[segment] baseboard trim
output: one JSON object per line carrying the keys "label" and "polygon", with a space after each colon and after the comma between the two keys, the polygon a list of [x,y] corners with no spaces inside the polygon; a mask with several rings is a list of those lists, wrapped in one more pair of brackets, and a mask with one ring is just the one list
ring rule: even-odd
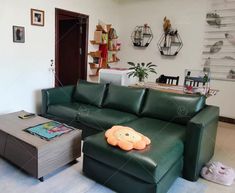
{"label": "baseboard trim", "polygon": [[235,119],[227,117],[219,116],[219,121],[228,123],[235,124]]}

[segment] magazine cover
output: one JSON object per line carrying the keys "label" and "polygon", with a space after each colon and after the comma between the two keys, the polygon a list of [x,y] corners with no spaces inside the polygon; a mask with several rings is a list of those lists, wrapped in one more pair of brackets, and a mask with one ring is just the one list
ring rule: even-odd
{"label": "magazine cover", "polygon": [[25,129],[25,131],[30,133],[34,135],[36,135],[46,140],[50,140],[56,137],[65,134],[63,133],[67,133],[73,130],[74,128],[68,126],[64,124],[54,121],[50,121],[50,122],[42,124],[32,127]]}

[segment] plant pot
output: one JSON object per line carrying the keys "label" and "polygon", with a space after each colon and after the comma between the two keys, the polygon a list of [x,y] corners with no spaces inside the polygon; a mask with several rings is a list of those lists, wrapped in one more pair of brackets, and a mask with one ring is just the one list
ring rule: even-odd
{"label": "plant pot", "polygon": [[137,85],[142,86],[146,85],[145,84],[144,79],[143,81],[142,79],[138,81]]}

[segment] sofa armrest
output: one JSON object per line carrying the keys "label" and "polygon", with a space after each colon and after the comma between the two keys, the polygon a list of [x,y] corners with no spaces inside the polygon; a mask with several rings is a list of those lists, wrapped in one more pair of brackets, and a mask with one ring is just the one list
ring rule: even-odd
{"label": "sofa armrest", "polygon": [[64,103],[68,103],[72,102],[72,97],[75,87],[76,86],[73,85],[69,86],[59,87],[47,89],[42,89],[42,107],[41,111],[42,115],[45,115],[47,113],[47,109],[49,105],[59,104]]}
{"label": "sofa armrest", "polygon": [[214,106],[206,106],[205,108],[192,118],[189,122],[187,126],[185,144],[185,149],[184,172],[184,177],[188,180],[192,181],[196,181],[200,175],[200,171],[204,164],[210,160],[214,154],[215,143],[219,116],[219,108]]}

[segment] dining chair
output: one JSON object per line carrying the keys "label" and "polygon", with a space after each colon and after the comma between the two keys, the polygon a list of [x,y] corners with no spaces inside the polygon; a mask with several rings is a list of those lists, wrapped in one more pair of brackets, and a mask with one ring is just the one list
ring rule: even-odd
{"label": "dining chair", "polygon": [[190,78],[186,78],[185,81],[184,85],[186,85],[194,87],[204,86],[205,85],[205,81],[201,78],[195,77],[188,77]]}
{"label": "dining chair", "polygon": [[175,76],[166,76],[163,74],[157,79],[156,80],[157,83],[161,83],[173,85],[178,85],[179,81],[179,76],[173,77]]}
{"label": "dining chair", "polygon": [[192,76],[191,75],[191,71],[188,71],[184,81],[184,85],[188,86],[197,87],[201,86],[205,86],[205,85],[207,81],[205,81],[205,77],[209,78],[207,77],[209,76],[204,75],[204,77],[198,76],[200,77]]}

